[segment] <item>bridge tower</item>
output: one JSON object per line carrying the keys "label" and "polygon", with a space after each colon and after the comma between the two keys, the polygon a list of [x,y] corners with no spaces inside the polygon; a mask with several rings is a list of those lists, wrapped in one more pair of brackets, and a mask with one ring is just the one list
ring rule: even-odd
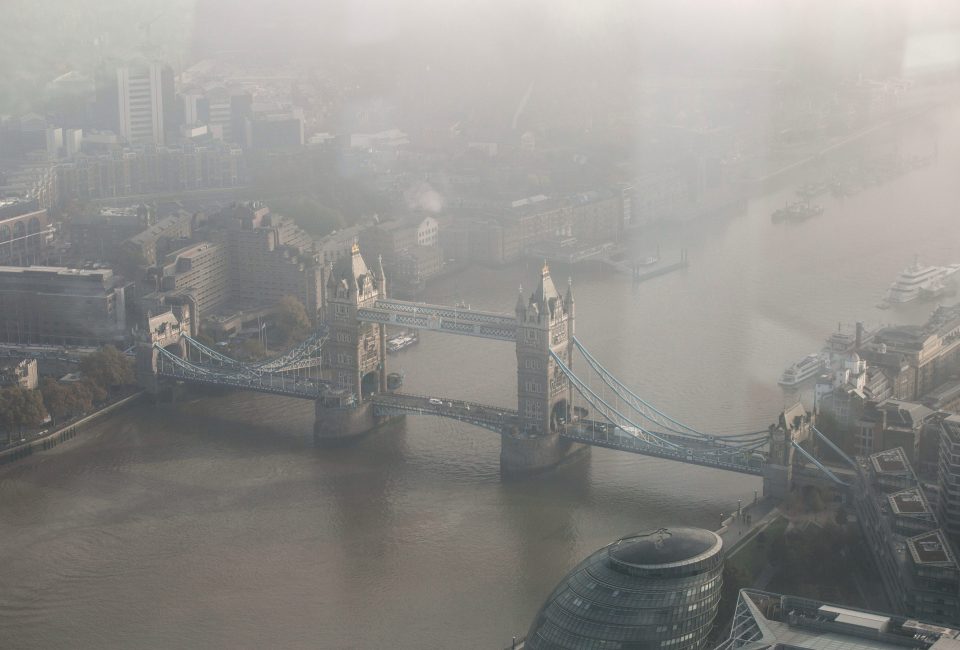
{"label": "bridge tower", "polygon": [[570,285],[562,296],[553,283],[548,266],[544,263],[539,283],[528,300],[524,300],[522,289],[515,309],[517,321],[517,334],[516,343],[519,423],[517,430],[502,433],[501,469],[509,473],[536,471],[556,465],[572,452],[584,447],[561,439],[559,435],[564,424],[570,421],[572,413],[572,387],[552,357],[551,351],[570,368],[572,358],[574,327],[574,301]]}
{"label": "bridge tower", "polygon": [[323,347],[323,367],[332,387],[317,400],[314,433],[316,442],[340,440],[367,432],[377,424],[369,398],[375,393],[386,391],[386,370],[385,325],[358,321],[357,309],[372,306],[377,299],[386,298],[386,282],[382,264],[379,260],[376,272],[370,270],[360,253],[359,246],[355,243],[349,256],[337,261],[332,268],[326,282],[326,303],[323,311],[328,329],[328,335]]}
{"label": "bridge tower", "polygon": [[157,315],[148,317],[144,329],[139,331],[137,339],[136,349],[135,372],[138,384],[144,387],[148,393],[156,395],[161,391],[157,375],[158,354],[155,345],[169,349],[181,357],[186,357],[186,343],[181,335],[189,335],[193,333],[194,321],[189,303],[172,305],[168,311]]}

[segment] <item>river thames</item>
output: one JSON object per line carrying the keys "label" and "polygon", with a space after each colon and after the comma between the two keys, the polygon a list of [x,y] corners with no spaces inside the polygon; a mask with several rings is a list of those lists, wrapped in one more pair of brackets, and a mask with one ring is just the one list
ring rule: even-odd
{"label": "river thames", "polygon": [[[144,404],[105,419],[69,443],[0,470],[0,646],[12,648],[349,648],[502,647],[523,633],[554,584],[584,556],[621,535],[664,525],[719,526],[721,513],[753,500],[760,479],[597,448],[580,463],[528,480],[502,481],[499,474],[499,436],[467,425],[428,417],[407,417],[347,448],[321,451],[312,445],[313,403],[264,395],[235,393],[158,407]],[[819,348],[838,323],[923,322],[933,304],[883,311],[875,309],[887,286],[917,253],[928,264],[960,263],[960,145],[955,114],[910,130],[892,141],[921,152],[939,137],[938,163],[845,199],[820,198],[826,213],[801,224],[771,224],[770,213],[788,199],[802,176],[751,200],[745,215],[648,234],[631,244],[642,254],[660,244],[665,259],[688,250],[691,267],[634,287],[626,275],[584,270],[573,271],[578,336],[610,370],[650,401],[697,428],[720,433],[764,429],[786,401],[776,381],[786,365]],[[509,406],[516,400],[514,347],[506,344],[426,332],[417,345],[389,358],[390,370],[404,370],[407,391]],[[474,269],[434,284],[424,300],[512,312],[519,284],[530,293],[539,264],[498,269]],[[557,285],[564,286],[568,270],[553,269]]]}

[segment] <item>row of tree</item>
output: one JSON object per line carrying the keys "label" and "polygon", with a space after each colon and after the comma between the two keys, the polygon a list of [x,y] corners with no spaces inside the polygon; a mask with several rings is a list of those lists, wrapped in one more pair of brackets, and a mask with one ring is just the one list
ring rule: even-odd
{"label": "row of tree", "polygon": [[14,385],[0,390],[0,430],[7,433],[6,440],[9,444],[14,433],[18,434],[27,429],[39,427],[51,417],[54,423],[89,412],[98,404],[106,400],[115,389],[134,383],[133,361],[111,346],[106,346],[100,350],[83,358],[80,364],[81,380],[74,382],[62,382],[49,378],[44,379],[39,390],[27,390]]}

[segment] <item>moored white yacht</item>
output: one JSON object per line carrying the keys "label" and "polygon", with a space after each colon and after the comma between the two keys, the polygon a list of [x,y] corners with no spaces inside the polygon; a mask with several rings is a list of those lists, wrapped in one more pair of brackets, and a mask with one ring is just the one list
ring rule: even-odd
{"label": "moored white yacht", "polygon": [[819,354],[810,354],[788,368],[783,373],[778,383],[783,386],[794,386],[801,383],[806,380],[817,375],[825,366],[825,360],[823,356]]}
{"label": "moored white yacht", "polygon": [[895,282],[891,284],[886,296],[887,303],[899,304],[909,302],[922,297],[931,297],[944,294],[947,290],[946,280],[960,269],[960,263],[944,267],[930,266],[924,266],[919,263],[919,258],[915,258],[914,263],[901,272]]}

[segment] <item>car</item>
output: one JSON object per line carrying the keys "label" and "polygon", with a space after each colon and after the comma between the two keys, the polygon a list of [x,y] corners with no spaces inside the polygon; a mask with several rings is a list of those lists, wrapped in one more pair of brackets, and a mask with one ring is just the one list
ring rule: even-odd
{"label": "car", "polygon": [[432,405],[438,406],[442,406],[443,404],[442,400],[435,398],[430,398],[428,402]]}

